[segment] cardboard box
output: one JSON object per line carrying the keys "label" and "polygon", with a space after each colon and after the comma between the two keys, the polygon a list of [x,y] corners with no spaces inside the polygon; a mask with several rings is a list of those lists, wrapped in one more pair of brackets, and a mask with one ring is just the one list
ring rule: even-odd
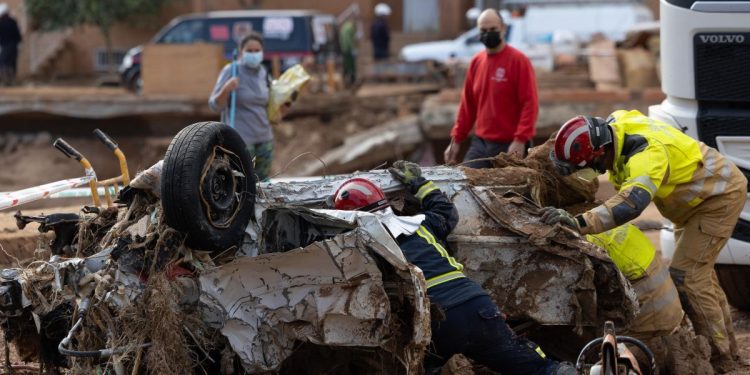
{"label": "cardboard box", "polygon": [[141,72],[143,81],[143,95],[184,95],[196,98],[203,98],[207,100],[223,67],[227,62],[223,55],[223,46],[218,44],[207,44],[181,44],[177,45],[159,44],[149,44],[144,47]]}
{"label": "cardboard box", "polygon": [[590,78],[595,84],[597,90],[604,91],[613,90],[621,87],[621,81],[620,70],[614,42],[609,40],[599,40],[601,41],[592,42],[589,47],[590,51],[589,59],[589,74]]}
{"label": "cardboard box", "polygon": [[619,58],[622,68],[626,88],[633,90],[641,90],[650,87],[655,87],[659,85],[659,80],[657,76],[657,72],[656,57],[640,46],[635,48],[619,50],[618,52]]}

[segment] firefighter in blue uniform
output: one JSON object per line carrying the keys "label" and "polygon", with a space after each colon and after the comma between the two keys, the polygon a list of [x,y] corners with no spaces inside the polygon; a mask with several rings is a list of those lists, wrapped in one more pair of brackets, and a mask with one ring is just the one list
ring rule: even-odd
{"label": "firefighter in blue uniform", "polygon": [[422,177],[419,165],[410,162],[398,161],[389,170],[394,177],[405,185],[408,192],[420,201],[423,213],[414,217],[403,217],[395,216],[385,195],[379,187],[367,179],[355,178],[344,182],[334,194],[334,205],[336,209],[376,212],[397,241],[407,260],[421,269],[425,278],[430,301],[442,311],[444,319],[431,322],[434,353],[442,364],[455,354],[461,353],[477,362],[505,375],[520,374],[575,374],[574,366],[566,363],[560,363],[550,360],[536,344],[515,335],[507,325],[500,311],[482,287],[463,273],[463,266],[446,251],[445,240],[458,222],[458,213],[453,203],[431,182]]}

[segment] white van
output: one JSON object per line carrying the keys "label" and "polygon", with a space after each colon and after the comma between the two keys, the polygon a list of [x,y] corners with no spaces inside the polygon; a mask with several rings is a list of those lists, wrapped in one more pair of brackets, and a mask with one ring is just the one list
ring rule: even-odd
{"label": "white van", "polygon": [[[628,30],[635,24],[653,20],[653,15],[649,9],[642,4],[616,3],[590,3],[586,4],[558,4],[529,6],[523,18],[512,18],[503,13],[508,27],[507,40],[509,44],[525,53],[530,59],[535,68],[551,70],[553,61],[553,40],[562,35],[574,35],[578,42],[583,43],[588,42],[594,33],[603,33],[607,38],[617,41],[623,40]],[[445,64],[452,58],[467,62],[484,47],[479,40],[479,32],[476,28],[461,34],[457,39],[407,45],[400,50],[399,58],[409,62],[430,60]]]}

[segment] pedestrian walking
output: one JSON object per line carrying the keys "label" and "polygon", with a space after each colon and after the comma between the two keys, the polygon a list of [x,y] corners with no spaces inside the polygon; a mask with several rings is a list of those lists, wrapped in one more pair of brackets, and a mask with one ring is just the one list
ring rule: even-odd
{"label": "pedestrian walking", "polygon": [[22,40],[21,34],[17,22],[10,14],[8,5],[5,3],[0,3],[0,85],[14,85],[16,78],[18,54],[18,47]]}

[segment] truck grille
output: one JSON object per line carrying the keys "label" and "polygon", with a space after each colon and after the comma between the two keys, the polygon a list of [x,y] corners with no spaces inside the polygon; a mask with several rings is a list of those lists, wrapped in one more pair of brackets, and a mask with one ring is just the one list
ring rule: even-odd
{"label": "truck grille", "polygon": [[[699,102],[699,108],[697,120],[698,139],[710,147],[717,148],[716,136],[750,136],[750,106],[745,104],[743,109],[741,105],[734,103],[725,103]],[[750,170],[739,168],[748,180],[748,188],[750,191]],[[750,223],[747,224],[746,231],[750,237]]]}
{"label": "truck grille", "polygon": [[739,219],[736,225],[731,237],[744,242],[750,242],[750,222],[743,219]]}
{"label": "truck grille", "polygon": [[694,36],[695,90],[697,100],[750,102],[750,33],[699,33]]}
{"label": "truck grille", "polygon": [[750,136],[750,106],[745,105],[746,108],[736,105],[732,105],[728,103],[711,103],[699,102],[699,108],[697,122],[698,139],[710,147],[717,148],[716,136]]}

